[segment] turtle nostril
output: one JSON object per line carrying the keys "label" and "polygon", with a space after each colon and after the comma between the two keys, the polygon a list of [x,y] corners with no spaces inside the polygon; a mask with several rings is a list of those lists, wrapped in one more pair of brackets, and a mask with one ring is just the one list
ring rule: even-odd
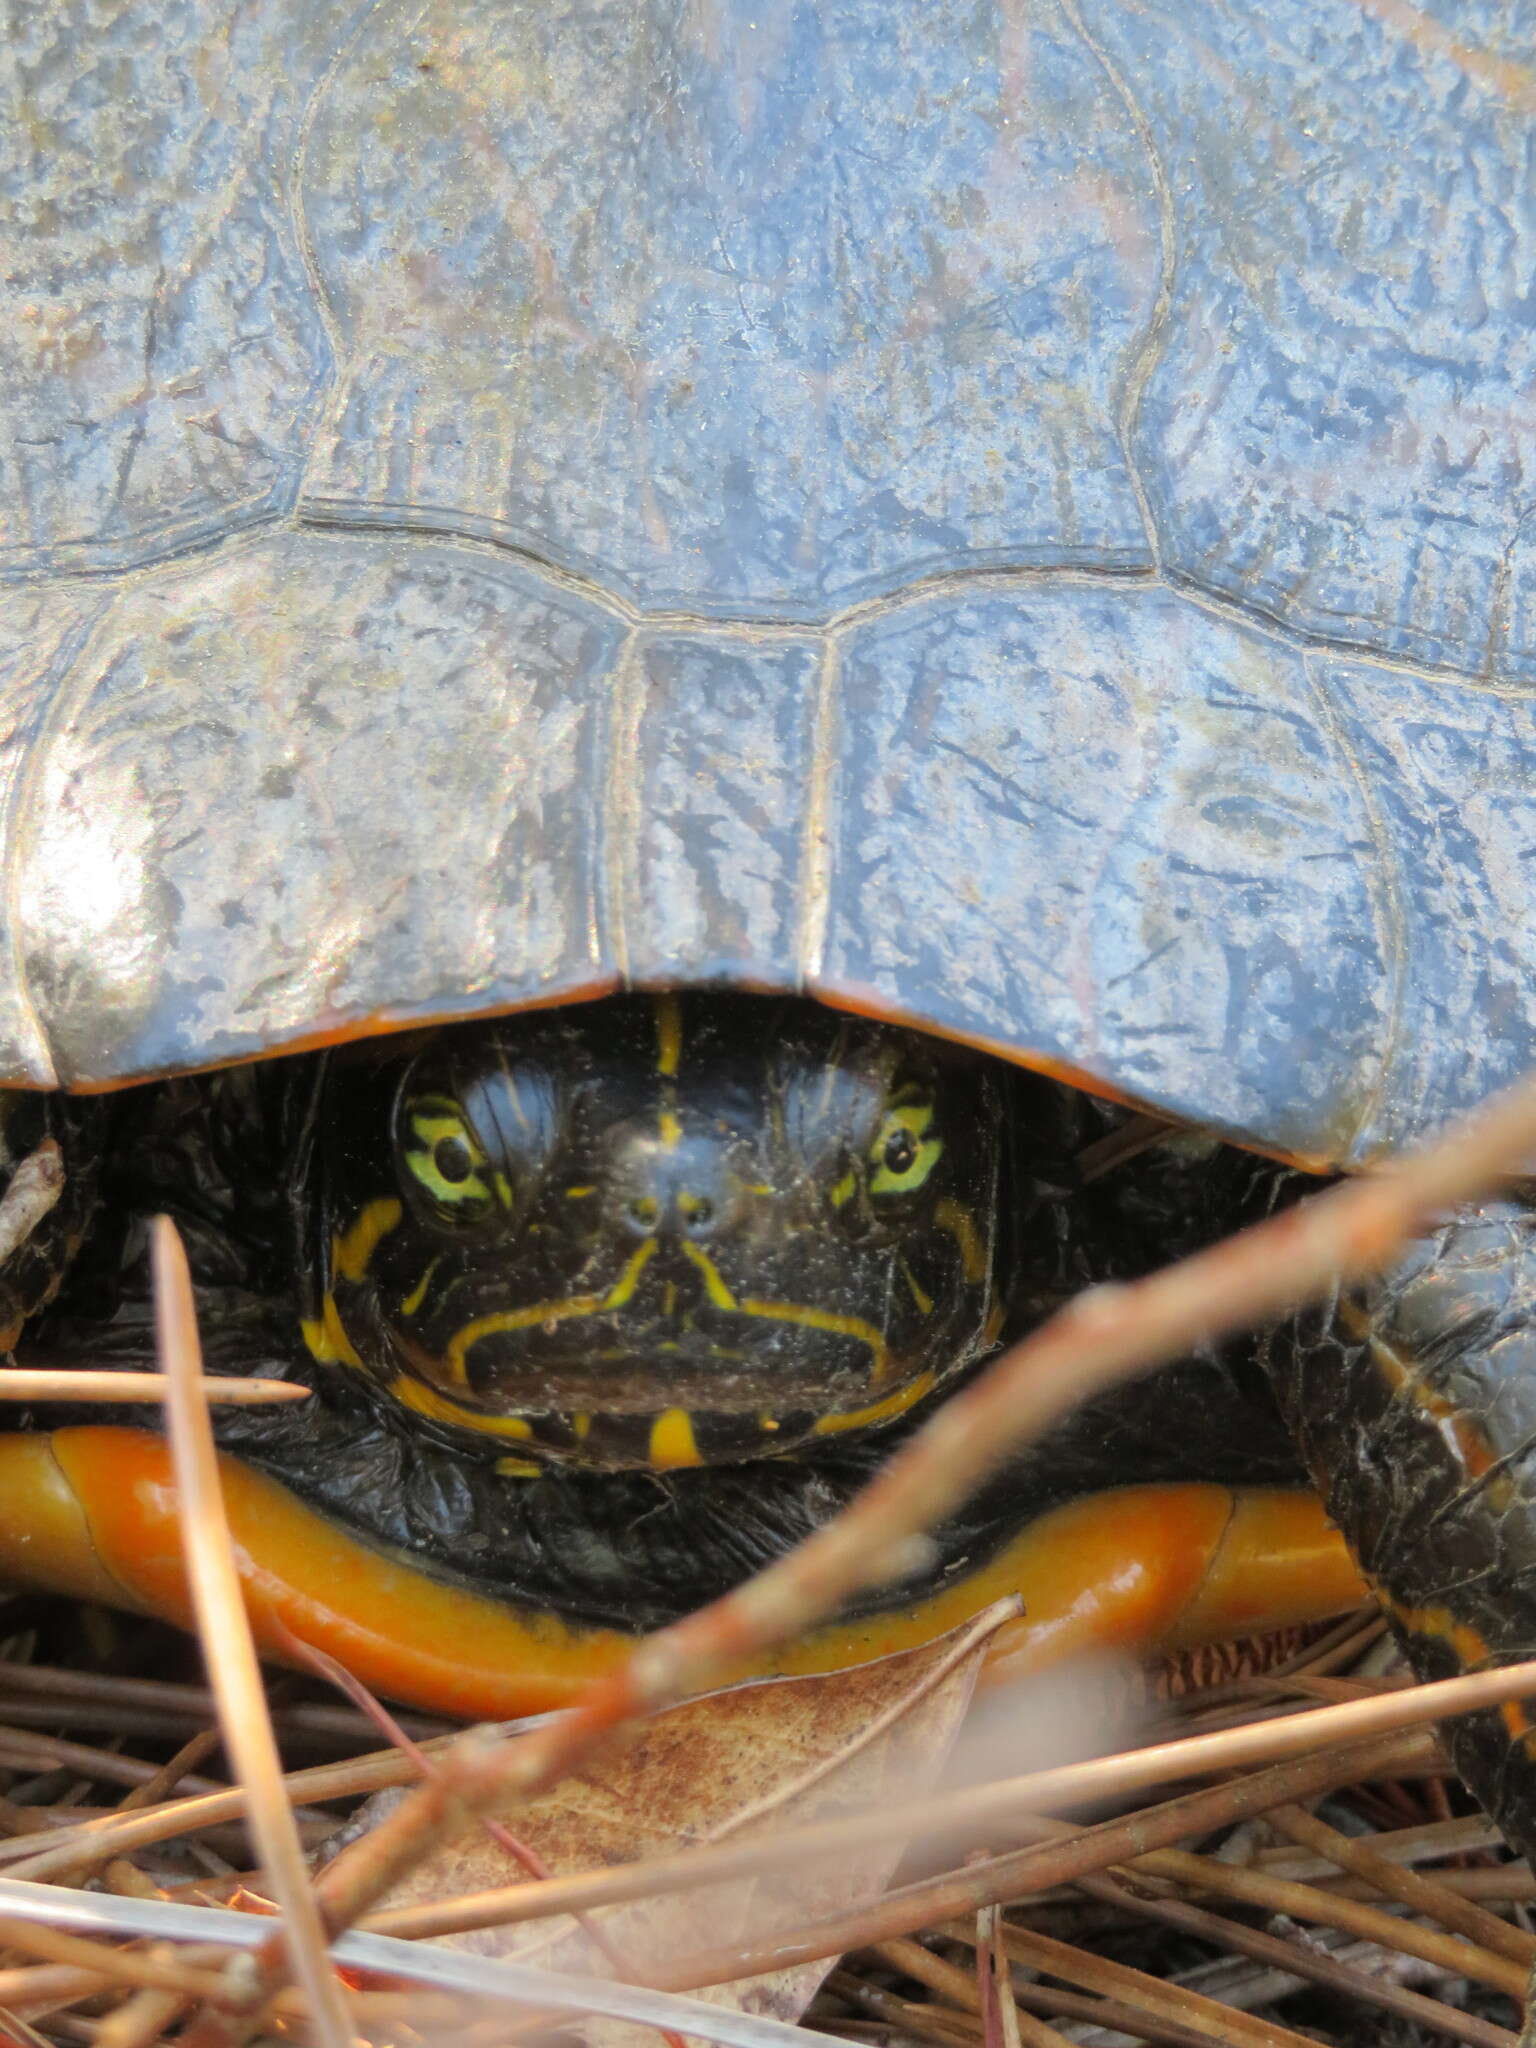
{"label": "turtle nostril", "polygon": [[659,1203],[654,1196],[641,1196],[633,1198],[628,1205],[628,1214],[632,1222],[642,1229],[649,1231],[654,1228],[659,1218]]}

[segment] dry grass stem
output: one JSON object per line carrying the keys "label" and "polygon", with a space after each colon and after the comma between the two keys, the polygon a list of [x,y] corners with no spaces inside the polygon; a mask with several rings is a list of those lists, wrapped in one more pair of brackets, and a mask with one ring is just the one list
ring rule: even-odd
{"label": "dry grass stem", "polygon": [[227,1750],[249,1799],[249,1819],[271,1891],[282,1912],[285,1944],[323,2048],[351,2048],[353,2033],[343,1993],[331,1964],[302,1849],[284,1792],[281,1763],[268,1716],[260,1671],[246,1614],[218,1477],[217,1456],[201,1383],[201,1356],[187,1259],[172,1222],[161,1216],[153,1226],[152,1252],[157,1330],[162,1370],[167,1377],[167,1413],[175,1472],[182,1505],[182,1537],[186,1569]]}
{"label": "dry grass stem", "polygon": [[1271,1810],[1268,1822],[1297,1842],[1327,1857],[1336,1866],[1366,1880],[1379,1893],[1449,1929],[1489,1953],[1507,1959],[1526,1973],[1536,1964],[1536,1937],[1447,1890],[1441,1883],[1381,1857],[1368,1842],[1341,1833],[1304,1808],[1286,1804]]}
{"label": "dry grass stem", "polygon": [[[1153,2013],[1228,2048],[1311,2048],[1305,2037],[1291,2029],[1118,1962],[1101,1957],[1050,1936],[1004,1923],[999,1935],[1008,1959],[1097,1995],[1117,1997],[1121,2003]],[[971,1930],[958,1923],[943,1929],[950,1938],[970,1942]]]}
{"label": "dry grass stem", "polygon": [[1136,1860],[1135,1872],[1176,1882],[1184,1891],[1212,1896],[1282,1914],[1303,1923],[1325,1926],[1398,1952],[1415,1955],[1441,1969],[1479,1981],[1519,2001],[1523,1997],[1530,1966],[1455,1935],[1402,1919],[1355,1899],[1178,1849],[1162,1849]]}
{"label": "dry grass stem", "polygon": [[172,1990],[187,1996],[218,1999],[225,1996],[227,1988],[221,1976],[178,1962],[161,1960],[141,1950],[121,1950],[91,1939],[0,1913],[0,1945],[51,1963],[91,1972],[99,1981]]}
{"label": "dry grass stem", "polygon": [[95,2048],[151,2048],[165,2038],[169,2025],[186,2006],[187,2001],[172,1991],[145,1989],[134,1994],[101,2022],[96,2034]]}
{"label": "dry grass stem", "polygon": [[1235,1952],[1360,2002],[1393,2013],[1415,2025],[1468,2044],[1466,2048],[1520,2048],[1515,2033],[1418,1993],[1382,1975],[1354,1969],[1308,1945],[1292,1942],[1185,1902],[1147,1896],[1133,1885],[1105,1875],[1084,1878],[1082,1888],[1094,1897],[1109,1900],[1229,1952]]}
{"label": "dry grass stem", "polygon": [[[154,1372],[6,1367],[0,1371],[0,1401],[86,1403],[134,1405],[165,1402],[168,1398],[166,1377]],[[311,1389],[278,1379],[207,1376],[200,1381],[205,1399],[213,1404],[241,1406],[275,1405],[311,1399]]]}

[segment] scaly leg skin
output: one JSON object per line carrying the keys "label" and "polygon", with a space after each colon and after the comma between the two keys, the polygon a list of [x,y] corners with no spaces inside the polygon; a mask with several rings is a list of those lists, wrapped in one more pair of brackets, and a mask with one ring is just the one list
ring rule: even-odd
{"label": "scaly leg skin", "polygon": [[[1506,1199],[1464,1209],[1423,1240],[1370,1293],[1341,1300],[1329,1315],[1305,1316],[1270,1344],[1270,1367],[1281,1404],[1329,1509],[1378,1596],[1415,1671],[1427,1679],[1536,1656],[1536,1209]],[[1536,1856],[1536,1703],[1512,1703],[1497,1712],[1459,1719],[1442,1731],[1460,1774],[1521,1854]]]}

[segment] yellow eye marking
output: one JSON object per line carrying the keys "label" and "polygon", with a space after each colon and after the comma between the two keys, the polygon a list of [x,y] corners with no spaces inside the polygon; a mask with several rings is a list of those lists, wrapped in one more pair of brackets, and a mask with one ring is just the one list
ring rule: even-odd
{"label": "yellow eye marking", "polygon": [[[889,1108],[869,1155],[873,1169],[869,1184],[871,1193],[877,1196],[913,1192],[923,1186],[943,1152],[943,1140],[925,1136],[933,1122],[934,1112],[930,1103],[914,1102]],[[895,1171],[884,1162],[887,1148],[904,1135],[909,1140],[913,1155],[907,1167]]]}
{"label": "yellow eye marking", "polygon": [[434,1258],[429,1264],[416,1287],[401,1301],[401,1313],[406,1316],[413,1316],[419,1311],[431,1281],[441,1261],[440,1258]]}
{"label": "yellow eye marking", "polygon": [[[454,1103],[445,1098],[425,1097],[408,1107],[412,1143],[405,1149],[404,1158],[415,1178],[435,1201],[447,1208],[489,1205],[494,1197],[486,1176],[489,1161],[467,1121]],[[437,1147],[445,1140],[456,1140],[463,1144],[470,1161],[470,1172],[462,1180],[449,1180],[440,1172],[436,1157]],[[505,1206],[510,1207],[511,1191],[503,1175],[496,1175],[497,1192],[503,1196]]]}
{"label": "yellow eye marking", "polygon": [[484,1434],[528,1440],[534,1435],[531,1423],[523,1417],[488,1415],[465,1407],[444,1397],[420,1382],[402,1375],[390,1382],[388,1390],[401,1404],[431,1419],[469,1428]]}
{"label": "yellow eye marking", "polygon": [[301,1333],[307,1346],[316,1360],[322,1363],[342,1363],[361,1369],[364,1363],[351,1343],[341,1322],[332,1294],[328,1290],[323,1298],[322,1313],[320,1320],[301,1319]]}
{"label": "yellow eye marking", "polygon": [[665,1077],[675,1077],[679,1064],[682,1040],[681,1004],[676,994],[664,994],[656,996],[655,1007],[658,1048],[658,1072]]}
{"label": "yellow eye marking", "polygon": [[585,1440],[591,1430],[592,1418],[591,1413],[577,1412],[572,1417],[572,1433],[579,1442]]}
{"label": "yellow eye marking", "polygon": [[822,1416],[813,1425],[815,1434],[831,1434],[876,1424],[892,1419],[907,1411],[932,1389],[935,1379],[933,1371],[927,1371],[882,1401],[860,1410]]}
{"label": "yellow eye marking", "polygon": [[686,1410],[674,1407],[661,1413],[652,1424],[649,1441],[649,1463],[655,1469],[672,1469],[701,1465],[703,1461],[697,1443],[690,1415]]}
{"label": "yellow eye marking", "polygon": [[759,1416],[759,1427],[766,1432],[777,1432],[781,1426],[779,1421],[773,1417],[765,1414]]}
{"label": "yellow eye marking", "polygon": [[658,1249],[656,1239],[648,1239],[635,1250],[613,1288],[605,1295],[586,1295],[536,1303],[514,1310],[493,1313],[463,1326],[449,1342],[444,1358],[454,1379],[461,1385],[467,1384],[466,1354],[473,1345],[488,1335],[576,1318],[586,1317],[625,1305],[633,1295],[645,1266]]}
{"label": "yellow eye marking", "polygon": [[597,1191],[594,1185],[576,1185],[567,1187],[564,1192],[566,1199],[583,1199],[591,1196]]}
{"label": "yellow eye marking", "polygon": [[901,1259],[901,1268],[914,1301],[922,1315],[927,1316],[931,1314],[933,1307],[933,1300],[920,1285],[906,1260]]}
{"label": "yellow eye marking", "polygon": [[675,1149],[682,1137],[682,1127],[679,1119],[674,1111],[669,1108],[662,1110],[659,1115],[659,1129],[663,1145],[668,1150]]}
{"label": "yellow eye marking", "polygon": [[954,1198],[946,1198],[937,1204],[934,1213],[934,1221],[955,1239],[960,1249],[964,1276],[967,1282],[975,1284],[986,1278],[988,1260],[987,1249],[970,1212]]}
{"label": "yellow eye marking", "polygon": [[356,1284],[363,1279],[378,1243],[399,1224],[403,1213],[402,1203],[392,1198],[381,1198],[368,1203],[343,1233],[336,1235],[332,1241],[332,1261],[334,1270],[347,1280]]}
{"label": "yellow eye marking", "polygon": [[[867,1345],[872,1354],[871,1379],[876,1387],[886,1378],[890,1365],[888,1346],[882,1333],[871,1324],[857,1317],[838,1314],[799,1304],[749,1298],[739,1302],[740,1311],[750,1316],[783,1321],[852,1338]],[[693,1248],[684,1246],[691,1253]]]}
{"label": "yellow eye marking", "polygon": [[856,1174],[851,1169],[832,1187],[830,1198],[834,1206],[842,1207],[856,1193],[857,1181]]}
{"label": "yellow eye marking", "polygon": [[712,1259],[695,1244],[684,1242],[681,1248],[685,1256],[703,1275],[706,1294],[711,1304],[718,1308],[733,1311],[739,1307],[737,1301]]}
{"label": "yellow eye marking", "polygon": [[508,1457],[495,1460],[494,1469],[499,1476],[514,1478],[535,1478],[543,1476],[546,1467],[536,1461]]}

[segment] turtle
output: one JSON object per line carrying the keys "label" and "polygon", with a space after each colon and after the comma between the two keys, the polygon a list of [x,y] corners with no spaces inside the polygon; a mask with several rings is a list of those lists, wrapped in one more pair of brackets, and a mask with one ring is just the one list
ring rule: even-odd
{"label": "turtle", "polygon": [[[487,1715],[560,1702],[636,1637],[814,1529],[944,1394],[1079,1285],[1124,1276],[1407,1143],[1531,1065],[1536,638],[1529,509],[1533,38],[1506,10],[1243,0],[553,0],[41,0],[9,38],[0,510],[6,948],[0,986],[4,1165],[58,1141],[65,1196],[0,1274],[0,1315],[13,1356],[130,1364],[147,1353],[142,1219],[166,1208],[188,1236],[211,1366],[302,1378],[309,1402],[222,1417],[226,1485],[266,1640],[283,1619],[396,1695]],[[1535,1644],[1531,1205],[1524,1189],[1447,1219],[1374,1290],[1089,1408],[984,1489],[907,1579],[836,1619],[773,1668],[824,1669],[931,1635],[1005,1587],[1024,1593],[1013,1658],[1109,1636],[1179,1642],[1338,1612],[1369,1582],[1423,1672],[1511,1657]],[[162,1438],[51,1407],[0,1436],[0,1572],[146,1611],[185,1614]],[[1536,1844],[1529,1722],[1514,1708],[1455,1731],[1458,1765],[1523,1848]]]}

